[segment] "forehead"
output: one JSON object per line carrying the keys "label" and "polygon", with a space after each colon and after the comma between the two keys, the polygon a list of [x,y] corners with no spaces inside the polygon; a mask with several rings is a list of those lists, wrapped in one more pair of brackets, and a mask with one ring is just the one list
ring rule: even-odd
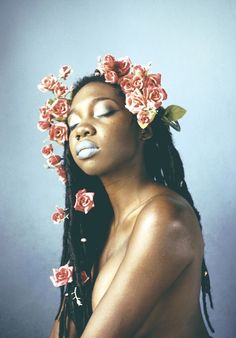
{"label": "forehead", "polygon": [[104,97],[109,98],[115,101],[120,105],[124,105],[124,103],[122,99],[116,90],[116,89],[109,85],[105,83],[101,83],[91,82],[80,89],[73,99],[71,108],[80,108],[78,107],[85,105],[83,104],[88,104],[94,100],[95,98]]}

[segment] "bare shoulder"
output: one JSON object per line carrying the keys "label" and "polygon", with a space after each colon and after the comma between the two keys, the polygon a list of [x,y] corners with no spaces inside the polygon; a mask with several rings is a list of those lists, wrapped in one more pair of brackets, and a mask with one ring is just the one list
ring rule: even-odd
{"label": "bare shoulder", "polygon": [[[159,301],[174,284],[177,280],[188,268],[193,266],[192,262],[201,262],[194,259],[200,256],[197,248],[195,234],[199,232],[199,227],[190,206],[183,200],[176,195],[170,193],[155,195],[161,191],[154,188],[149,196],[153,196],[146,203],[142,208],[137,217],[131,233],[124,257],[109,287],[96,308],[83,334],[83,337],[133,337],[143,323]],[[195,265],[198,272],[200,263]],[[104,318],[106,318],[106,325],[104,325]]]}
{"label": "bare shoulder", "polygon": [[189,257],[196,255],[203,251],[204,245],[199,222],[193,209],[185,199],[179,195],[167,189],[164,192],[153,197],[142,209],[137,217],[135,226],[133,232],[133,234],[136,239],[145,235],[145,240],[158,243],[158,245],[165,245],[167,249],[175,247],[181,254],[185,254]]}

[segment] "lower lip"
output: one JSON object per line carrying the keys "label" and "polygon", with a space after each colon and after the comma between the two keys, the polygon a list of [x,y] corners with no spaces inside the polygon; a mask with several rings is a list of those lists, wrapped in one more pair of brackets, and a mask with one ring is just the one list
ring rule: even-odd
{"label": "lower lip", "polygon": [[86,159],[91,157],[99,151],[99,149],[97,148],[85,148],[86,149],[82,149],[80,152],[79,150],[78,157],[80,159]]}

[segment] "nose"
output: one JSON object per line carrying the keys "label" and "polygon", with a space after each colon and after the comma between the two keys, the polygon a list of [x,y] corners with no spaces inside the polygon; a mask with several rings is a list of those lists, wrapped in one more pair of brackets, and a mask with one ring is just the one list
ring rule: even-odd
{"label": "nose", "polygon": [[76,129],[76,137],[78,140],[85,137],[94,135],[96,133],[96,129],[90,124],[86,123],[85,123],[78,125],[78,127]]}

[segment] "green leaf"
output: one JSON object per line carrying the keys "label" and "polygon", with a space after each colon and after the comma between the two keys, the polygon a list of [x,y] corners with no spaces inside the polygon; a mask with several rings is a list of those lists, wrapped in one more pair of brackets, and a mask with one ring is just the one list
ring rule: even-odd
{"label": "green leaf", "polygon": [[182,118],[186,111],[185,109],[179,106],[175,105],[171,105],[166,108],[165,113],[163,117],[167,118],[169,122],[170,121],[176,121],[181,118]]}
{"label": "green leaf", "polygon": [[49,105],[52,105],[55,100],[56,99],[51,99],[51,97],[48,101]]}
{"label": "green leaf", "polygon": [[170,121],[169,120],[165,115],[164,117],[163,115],[162,120],[164,123],[165,124],[169,124]]}

